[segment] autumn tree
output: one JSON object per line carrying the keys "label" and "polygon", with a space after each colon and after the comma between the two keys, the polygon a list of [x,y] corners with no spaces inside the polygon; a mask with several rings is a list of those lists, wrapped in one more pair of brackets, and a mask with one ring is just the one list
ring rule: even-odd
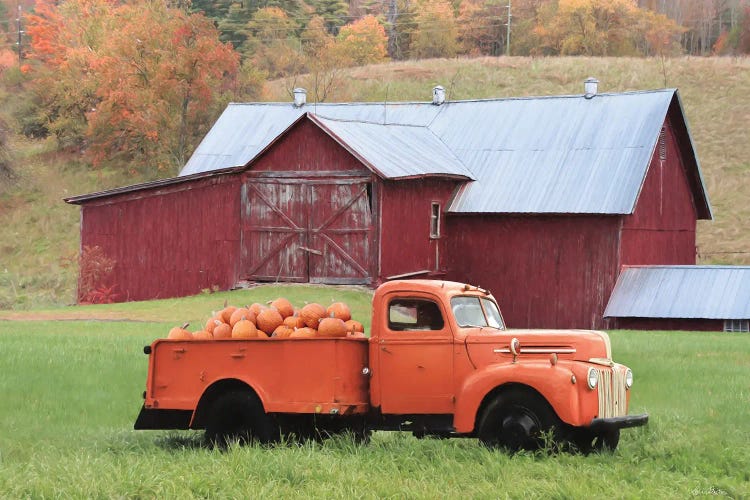
{"label": "autumn tree", "polygon": [[356,21],[341,28],[336,40],[336,49],[341,61],[347,61],[354,65],[362,65],[382,62],[386,60],[387,56],[386,48],[387,44],[387,39],[383,25],[373,16],[368,15]]}
{"label": "autumn tree", "polygon": [[462,52],[474,55],[499,55],[505,53],[507,13],[507,0],[489,0],[485,1],[475,0],[466,0],[461,2],[458,19],[459,35],[459,40]]}
{"label": "autumn tree", "polygon": [[281,9],[277,7],[266,7],[257,11],[247,26],[249,37],[244,47],[245,56],[250,58],[258,69],[265,71],[272,79],[295,73],[300,69],[302,62],[300,41],[296,35],[298,25]]}
{"label": "autumn tree", "polygon": [[458,28],[452,5],[448,0],[423,0],[419,5],[415,19],[415,31],[412,37],[411,56],[418,58],[453,57],[458,51]]}
{"label": "autumn tree", "polygon": [[103,0],[67,0],[56,6],[51,0],[39,0],[43,7],[29,18],[28,28],[32,38],[32,54],[35,59],[34,87],[41,98],[40,109],[61,144],[65,144],[63,130],[98,163],[104,161],[153,166],[171,171],[182,166],[197,138],[203,135],[216,113],[217,97],[229,84],[237,72],[237,56],[230,46],[218,43],[218,34],[210,21],[203,16],[169,8],[157,0],[128,4],[119,4]]}

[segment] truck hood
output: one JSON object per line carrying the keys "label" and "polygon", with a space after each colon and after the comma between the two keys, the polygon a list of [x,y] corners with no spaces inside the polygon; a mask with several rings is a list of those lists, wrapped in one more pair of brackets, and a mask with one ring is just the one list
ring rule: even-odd
{"label": "truck hood", "polygon": [[602,364],[611,364],[611,346],[607,332],[588,330],[495,330],[487,328],[472,328],[466,330],[465,342],[468,355],[475,368],[479,368],[489,364],[513,362],[514,357],[511,344],[514,339],[518,339],[517,360],[548,359],[554,354],[561,360],[573,360],[591,362]]}

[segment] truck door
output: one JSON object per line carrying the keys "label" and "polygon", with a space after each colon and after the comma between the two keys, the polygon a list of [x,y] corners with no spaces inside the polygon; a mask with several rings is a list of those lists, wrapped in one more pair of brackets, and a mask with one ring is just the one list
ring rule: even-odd
{"label": "truck door", "polygon": [[388,414],[447,414],[453,412],[453,336],[445,314],[439,302],[428,297],[400,297],[394,295],[387,300],[387,316],[377,349],[379,361],[380,394],[381,412]]}

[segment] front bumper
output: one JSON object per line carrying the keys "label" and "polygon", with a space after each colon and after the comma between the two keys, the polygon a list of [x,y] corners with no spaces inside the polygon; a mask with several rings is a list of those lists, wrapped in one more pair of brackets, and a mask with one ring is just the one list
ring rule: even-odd
{"label": "front bumper", "polygon": [[646,425],[648,422],[649,414],[641,414],[639,415],[629,415],[617,417],[601,418],[597,418],[593,419],[589,427],[590,430],[597,433],[603,431],[611,431],[626,428],[636,427]]}

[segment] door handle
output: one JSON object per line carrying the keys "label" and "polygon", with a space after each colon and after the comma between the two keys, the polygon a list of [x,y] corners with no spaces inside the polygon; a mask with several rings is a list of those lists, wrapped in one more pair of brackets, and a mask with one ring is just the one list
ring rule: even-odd
{"label": "door handle", "polygon": [[381,346],[381,350],[387,353],[392,353],[392,351],[391,351],[385,346]]}

